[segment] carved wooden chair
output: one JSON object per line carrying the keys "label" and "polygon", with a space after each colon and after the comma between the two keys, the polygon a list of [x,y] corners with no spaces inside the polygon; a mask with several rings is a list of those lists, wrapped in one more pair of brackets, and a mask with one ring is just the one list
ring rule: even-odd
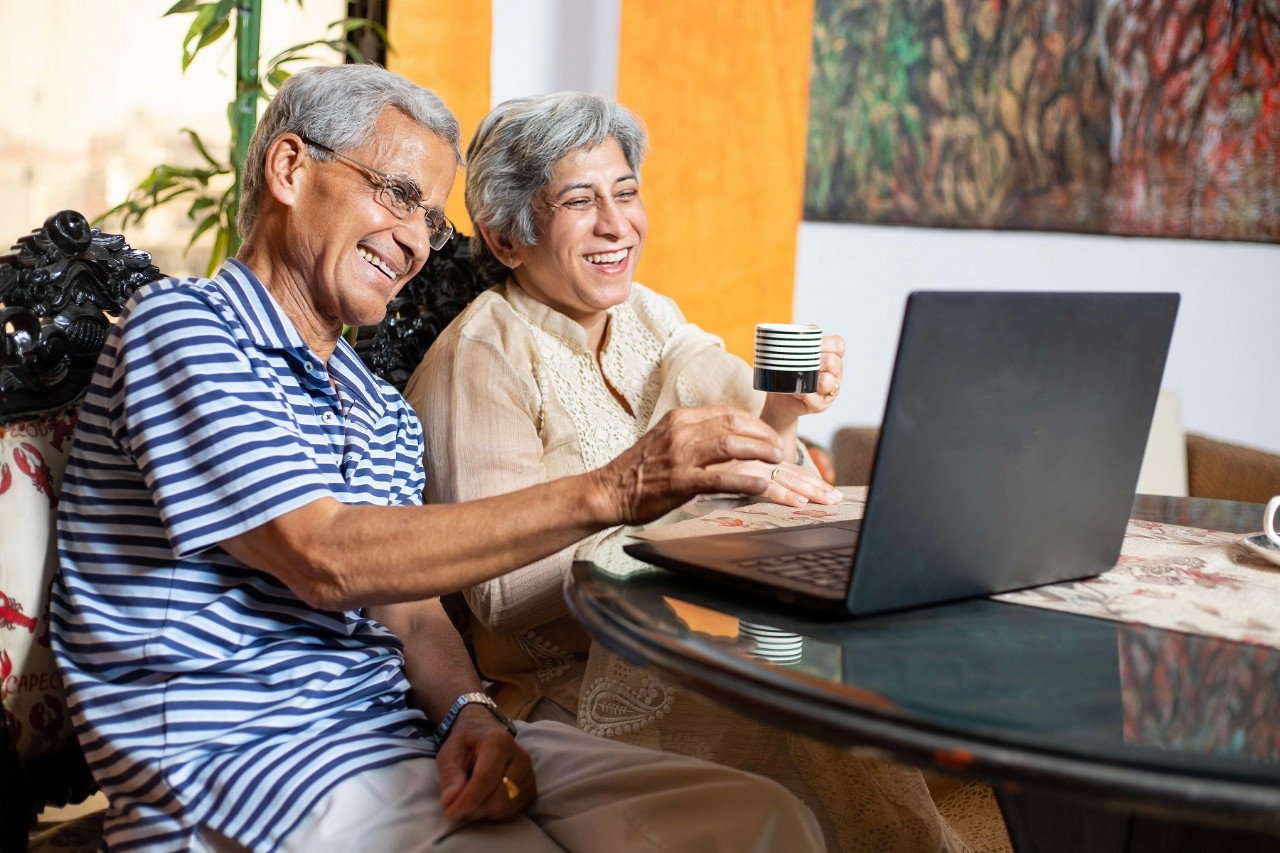
{"label": "carved wooden chair", "polygon": [[28,830],[43,807],[83,801],[96,789],[73,733],[60,677],[49,646],[48,591],[57,560],[54,526],[57,497],[77,418],[77,411],[113,319],[139,285],[162,277],[147,253],[133,250],[120,236],[100,233],[75,211],[62,211],[16,243],[11,254],[0,257],[0,543],[0,695],[3,699],[4,723],[0,728],[0,790],[5,791],[0,819],[0,850],[26,850]]}

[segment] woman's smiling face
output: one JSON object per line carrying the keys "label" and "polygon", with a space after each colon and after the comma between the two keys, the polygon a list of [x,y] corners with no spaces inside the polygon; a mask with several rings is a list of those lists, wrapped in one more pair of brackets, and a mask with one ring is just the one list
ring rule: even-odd
{"label": "woman's smiling face", "polygon": [[574,150],[556,162],[550,181],[534,198],[537,245],[516,245],[511,252],[515,264],[513,276],[523,291],[590,329],[603,324],[606,310],[627,300],[647,229],[647,218],[639,193],[639,180],[617,141],[611,137],[595,147]]}

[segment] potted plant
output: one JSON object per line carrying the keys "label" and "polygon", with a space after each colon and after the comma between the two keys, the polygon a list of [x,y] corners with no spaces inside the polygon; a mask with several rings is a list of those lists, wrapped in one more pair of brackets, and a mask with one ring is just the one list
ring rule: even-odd
{"label": "potted plant", "polygon": [[346,17],[330,24],[325,37],[290,45],[262,63],[260,51],[261,0],[179,0],[164,15],[192,15],[191,23],[182,43],[184,73],[200,52],[232,33],[236,50],[235,96],[226,107],[231,132],[229,149],[222,157],[212,152],[193,128],[182,129],[203,162],[193,167],[160,163],[130,193],[127,199],[97,218],[95,225],[118,216],[121,229],[142,221],[148,212],[172,204],[187,205],[186,217],[194,227],[186,247],[187,252],[208,233],[214,236],[206,273],[211,274],[238,249],[239,241],[235,223],[239,204],[240,174],[248,144],[257,120],[259,102],[269,100],[299,62],[317,62],[316,50],[327,51],[348,62],[363,63],[367,58],[358,45],[358,37],[371,35],[377,44],[388,46],[384,25],[366,17]]}

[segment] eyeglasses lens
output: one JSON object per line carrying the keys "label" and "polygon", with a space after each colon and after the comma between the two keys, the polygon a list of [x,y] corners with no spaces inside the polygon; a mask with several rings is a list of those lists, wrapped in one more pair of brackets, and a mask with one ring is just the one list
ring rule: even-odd
{"label": "eyeglasses lens", "polygon": [[[402,188],[393,185],[379,188],[377,195],[379,201],[400,219],[406,219],[422,206],[420,202],[411,199],[411,195],[405,192]],[[433,208],[423,208],[425,221],[430,231],[429,243],[434,251],[441,249],[454,234],[454,227],[441,212]]]}

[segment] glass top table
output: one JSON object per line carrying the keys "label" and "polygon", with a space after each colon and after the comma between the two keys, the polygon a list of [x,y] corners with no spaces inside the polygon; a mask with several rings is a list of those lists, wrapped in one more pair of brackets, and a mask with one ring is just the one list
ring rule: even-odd
{"label": "glass top table", "polygon": [[[1066,815],[1094,809],[1098,820],[1129,840],[1113,849],[1169,849],[1159,832],[1243,833],[1249,849],[1280,849],[1280,649],[982,599],[858,619],[811,618],[726,588],[661,570],[626,573],[628,556],[609,540],[587,560],[576,563],[565,587],[572,612],[598,641],[622,656],[750,715],[841,744],[883,751],[904,761],[993,782],[1016,844],[1019,834],[1062,834],[1040,806],[1066,802]],[[1259,530],[1262,508],[1259,504],[1138,495],[1132,517],[1237,533]],[[1135,814],[1154,830],[1155,846],[1133,845]],[[1062,836],[1056,849],[1071,849],[1106,831],[1095,826],[1079,839]]]}

